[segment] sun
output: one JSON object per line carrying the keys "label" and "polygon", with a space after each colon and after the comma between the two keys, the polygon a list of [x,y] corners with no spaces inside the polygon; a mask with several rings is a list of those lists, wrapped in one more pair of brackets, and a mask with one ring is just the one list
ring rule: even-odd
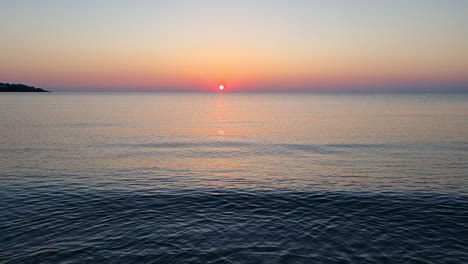
{"label": "sun", "polygon": [[222,91],[223,91],[225,87],[223,86],[225,85],[219,85],[219,90]]}

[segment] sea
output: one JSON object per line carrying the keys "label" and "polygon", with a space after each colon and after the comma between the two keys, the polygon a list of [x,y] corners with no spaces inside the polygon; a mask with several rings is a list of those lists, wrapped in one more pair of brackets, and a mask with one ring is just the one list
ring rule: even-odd
{"label": "sea", "polygon": [[266,263],[379,263],[402,263],[459,264],[468,263],[468,94],[362,94],[256,93],[55,93],[0,93],[0,263]]}

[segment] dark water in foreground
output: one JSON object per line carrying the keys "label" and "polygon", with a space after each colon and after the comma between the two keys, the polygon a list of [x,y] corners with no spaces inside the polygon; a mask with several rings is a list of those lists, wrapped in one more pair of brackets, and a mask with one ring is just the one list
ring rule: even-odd
{"label": "dark water in foreground", "polygon": [[416,195],[322,192],[262,192],[258,193],[228,192],[213,193],[205,192],[189,192],[166,194],[150,194],[143,192],[121,191],[95,191],[70,193],[66,191],[56,190],[46,193],[37,194],[14,192],[2,196],[1,205],[5,212],[1,215],[2,250],[1,257],[7,263],[146,263],[392,263],[465,263],[468,259],[467,244],[468,198],[463,196],[423,194]]}
{"label": "dark water in foreground", "polygon": [[44,95],[1,95],[0,107],[0,263],[468,263],[468,95],[358,95],[152,94],[54,94]]}

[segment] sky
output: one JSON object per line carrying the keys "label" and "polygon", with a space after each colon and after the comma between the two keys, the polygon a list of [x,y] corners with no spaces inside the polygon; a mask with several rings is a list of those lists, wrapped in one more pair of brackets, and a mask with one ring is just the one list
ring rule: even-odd
{"label": "sky", "polygon": [[234,1],[218,0],[126,0],[0,0],[0,82],[22,83],[59,91],[214,91],[221,84],[226,86],[226,91],[312,91],[328,92],[379,91],[468,91],[468,1],[460,0],[241,0]]}

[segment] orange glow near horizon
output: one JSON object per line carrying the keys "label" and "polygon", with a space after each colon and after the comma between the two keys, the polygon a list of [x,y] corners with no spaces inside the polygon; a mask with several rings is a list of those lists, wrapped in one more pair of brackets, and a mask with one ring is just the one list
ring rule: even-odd
{"label": "orange glow near horizon", "polygon": [[[182,1],[143,1],[137,5],[121,1],[113,6],[113,12],[104,12],[104,1],[88,5],[77,3],[75,8],[60,1],[46,3],[32,2],[26,5],[20,1],[11,1],[0,9],[0,24],[10,25],[0,29],[0,33],[8,45],[0,45],[0,82],[21,83],[58,91],[222,91],[226,92],[292,90],[317,91],[349,90],[364,88],[385,90],[400,85],[404,87],[449,87],[453,84],[468,90],[468,37],[464,32],[468,25],[466,18],[467,4],[449,1],[400,3],[358,1],[352,4],[329,1],[297,1],[293,3],[278,1]],[[36,17],[38,8],[42,11],[41,19],[30,20]],[[117,24],[120,30],[113,30]]]}

